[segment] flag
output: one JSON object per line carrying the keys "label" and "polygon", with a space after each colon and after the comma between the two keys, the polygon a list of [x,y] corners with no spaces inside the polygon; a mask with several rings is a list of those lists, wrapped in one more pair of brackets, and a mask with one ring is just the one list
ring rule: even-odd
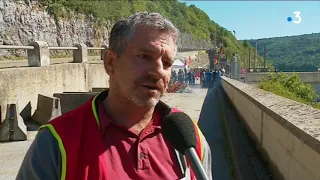
{"label": "flag", "polygon": [[184,67],[187,68],[188,68],[188,62],[186,58],[185,57],[184,63]]}
{"label": "flag", "polygon": [[242,68],[241,71],[243,75],[246,74],[246,68]]}
{"label": "flag", "polygon": [[188,64],[188,65],[192,63],[192,60],[190,56],[189,55]]}

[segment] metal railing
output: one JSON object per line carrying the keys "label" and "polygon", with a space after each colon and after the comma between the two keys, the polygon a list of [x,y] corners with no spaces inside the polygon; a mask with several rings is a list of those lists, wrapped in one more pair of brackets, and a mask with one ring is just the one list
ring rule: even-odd
{"label": "metal railing", "polygon": [[0,49],[18,49],[27,50],[28,62],[28,66],[36,67],[47,66],[51,64],[50,61],[50,50],[72,50],[73,52],[73,62],[78,63],[84,63],[88,61],[88,50],[99,50],[100,52],[100,59],[103,60],[104,53],[105,51],[108,47],[109,46],[105,45],[101,47],[88,47],[84,44],[81,43],[77,44],[76,43],[74,47],[50,47],[46,42],[42,41],[34,41],[27,46],[5,45],[0,45]]}
{"label": "metal railing", "polygon": [[30,49],[34,49],[34,46],[22,46],[8,45],[0,45],[0,49],[23,49],[27,50]]}
{"label": "metal railing", "polygon": [[104,48],[100,47],[102,48],[96,47],[87,47],[88,50],[105,50],[105,48]]}
{"label": "metal railing", "polygon": [[50,51],[51,50],[76,50],[79,48],[77,47],[48,47]]}

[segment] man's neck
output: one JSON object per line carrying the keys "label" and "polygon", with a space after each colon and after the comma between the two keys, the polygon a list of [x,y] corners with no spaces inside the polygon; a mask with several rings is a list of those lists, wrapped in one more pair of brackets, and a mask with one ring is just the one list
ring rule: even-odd
{"label": "man's neck", "polygon": [[152,119],[154,110],[154,108],[147,108],[135,105],[132,101],[126,98],[121,98],[115,94],[113,94],[114,92],[110,88],[108,94],[108,95],[103,104],[106,111],[111,117],[113,121],[117,124],[124,126],[138,134],[149,124]]}

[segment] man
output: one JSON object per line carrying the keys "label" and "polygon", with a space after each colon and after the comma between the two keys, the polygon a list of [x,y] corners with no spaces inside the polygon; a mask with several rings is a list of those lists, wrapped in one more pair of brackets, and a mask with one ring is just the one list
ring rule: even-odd
{"label": "man", "polygon": [[172,72],[172,76],[171,81],[174,81],[171,83],[175,83],[177,79],[177,74],[176,70],[173,70]]}
{"label": "man", "polygon": [[[179,33],[175,26],[169,21],[157,13],[148,13],[144,12],[131,15],[127,20],[119,21],[111,30],[109,50],[105,51],[104,67],[110,78],[110,86],[108,90],[101,93],[92,100],[77,109],[67,113],[51,121],[46,125],[41,127],[38,134],[26,155],[17,177],[18,180],[47,180],[63,179],[72,180],[126,180],[153,179],[158,180],[195,179],[194,174],[186,164],[184,157],[175,150],[163,137],[161,130],[161,123],[164,116],[177,111],[160,101],[160,97],[166,92],[171,74],[171,68],[177,49],[177,40]],[[195,131],[198,132],[197,140],[202,139],[197,146],[197,152],[210,179],[211,179],[211,156],[209,146],[200,131]]]}

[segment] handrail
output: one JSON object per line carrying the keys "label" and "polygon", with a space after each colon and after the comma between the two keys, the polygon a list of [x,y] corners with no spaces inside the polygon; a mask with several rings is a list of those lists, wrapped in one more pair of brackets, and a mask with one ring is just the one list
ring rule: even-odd
{"label": "handrail", "polygon": [[88,60],[88,51],[91,50],[99,50],[101,58],[99,59],[101,60],[103,59],[105,50],[109,46],[105,45],[101,46],[103,47],[88,47],[84,44],[75,44],[74,46],[68,47],[60,47],[54,46],[50,47],[45,41],[34,41],[28,46],[6,45],[0,45],[0,50],[3,49],[28,49],[27,53],[28,61],[28,66],[35,67],[49,66],[51,64],[50,57],[50,50],[72,50],[73,52],[73,61],[71,62],[78,63],[86,63]]}
{"label": "handrail", "polygon": [[100,47],[87,47],[88,50],[104,50],[106,48]]}
{"label": "handrail", "polygon": [[[22,46],[6,45],[0,45],[0,49],[34,49],[34,47],[32,46]],[[76,50],[79,48],[77,47],[48,47],[49,50]],[[106,48],[100,47],[87,47],[88,50],[103,50]]]}
{"label": "handrail", "polygon": [[48,47],[50,51],[51,50],[76,50],[79,48],[77,47]]}
{"label": "handrail", "polygon": [[0,45],[0,49],[34,49],[34,47],[32,46],[22,46],[8,45]]}

